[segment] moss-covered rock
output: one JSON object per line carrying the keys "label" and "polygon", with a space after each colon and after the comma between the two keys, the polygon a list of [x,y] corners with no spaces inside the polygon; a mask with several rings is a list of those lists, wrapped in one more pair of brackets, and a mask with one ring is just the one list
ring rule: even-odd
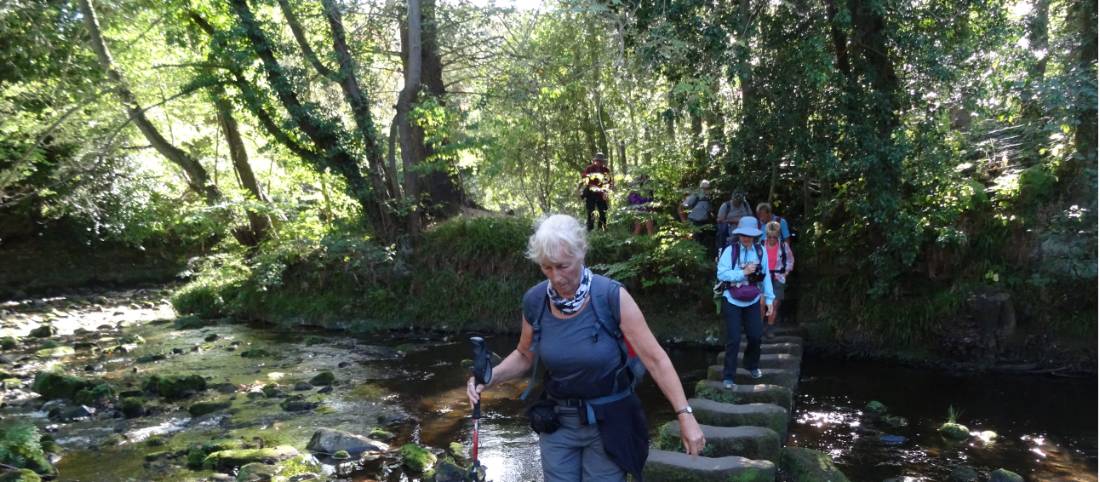
{"label": "moss-covered rock", "polygon": [[49,400],[56,399],[62,399],[71,400],[82,390],[91,388],[95,385],[91,382],[78,377],[58,372],[46,371],[37,373],[32,384],[32,390]]}
{"label": "moss-covered rock", "polygon": [[35,356],[42,359],[55,358],[61,358],[74,355],[76,353],[74,348],[67,346],[55,346],[51,347],[41,348],[35,352]]}
{"label": "moss-covered rock", "polygon": [[175,319],[174,324],[175,328],[183,330],[198,329],[216,324],[215,320],[206,319],[191,315],[184,315],[186,316],[181,316]]}
{"label": "moss-covered rock", "polygon": [[335,375],[329,371],[325,371],[318,374],[308,381],[310,384],[316,386],[331,386],[335,381]]}
{"label": "moss-covered rock", "polygon": [[204,378],[198,375],[153,375],[144,382],[143,386],[144,390],[168,399],[182,399],[202,391],[206,389],[206,382]]}
{"label": "moss-covered rock", "polygon": [[280,407],[284,410],[290,412],[308,411],[317,408],[320,404],[318,401],[311,400],[299,395],[295,395],[287,398],[280,403]]}
{"label": "moss-covered rock", "polygon": [[260,348],[250,348],[252,349],[245,350],[240,353],[240,356],[244,358],[263,358],[276,357],[276,354],[264,349]]}
{"label": "moss-covered rock", "polygon": [[385,430],[379,427],[376,427],[371,430],[367,436],[372,439],[377,440],[384,441],[388,442],[397,436],[393,433]]}
{"label": "moss-covered rock", "polygon": [[168,357],[161,353],[151,353],[139,356],[135,360],[136,363],[150,363],[164,360]]}
{"label": "moss-covered rock", "polygon": [[43,324],[33,329],[29,332],[29,336],[36,338],[48,338],[56,334],[56,331],[52,325],[47,324]]}
{"label": "moss-covered rock", "polygon": [[1001,468],[991,472],[989,482],[1024,482],[1024,478],[1017,473]]}
{"label": "moss-covered rock", "polygon": [[41,446],[41,435],[36,426],[29,422],[23,421],[0,423],[0,463],[19,469],[28,469],[38,474],[53,475],[55,471]]}
{"label": "moss-covered rock", "polygon": [[18,345],[18,338],[11,336],[0,337],[0,348],[7,350],[15,349]]}
{"label": "moss-covered rock", "polygon": [[796,447],[784,447],[780,452],[779,466],[782,472],[787,475],[790,482],[848,482],[849,480],[833,463],[828,454],[815,450]]}
{"label": "moss-covered rock", "polygon": [[0,475],[0,482],[41,482],[41,477],[33,471],[28,469],[20,469],[6,472]]}
{"label": "moss-covered rock", "polygon": [[881,421],[885,424],[893,428],[900,428],[908,426],[909,424],[908,420],[904,417],[892,415],[886,415],[881,418]]}
{"label": "moss-covered rock", "polygon": [[264,482],[272,480],[278,474],[278,467],[260,462],[252,462],[240,467],[236,479],[239,482]]}
{"label": "moss-covered rock", "polygon": [[879,401],[873,400],[865,404],[864,411],[868,413],[868,414],[882,416],[880,415],[885,415],[888,411],[888,407]]}
{"label": "moss-covered rock", "polygon": [[143,416],[146,412],[144,401],[143,399],[136,397],[121,398],[120,406],[119,408],[126,418],[135,418]]}
{"label": "moss-covered rock", "polygon": [[433,468],[437,461],[437,457],[431,452],[425,448],[415,444],[409,443],[401,447],[400,452],[401,459],[404,466],[414,473],[421,474],[428,472]]}
{"label": "moss-covered rock", "polygon": [[946,439],[954,441],[963,441],[970,437],[969,429],[965,426],[957,423],[947,422],[940,426],[937,431]]}
{"label": "moss-covered rock", "polygon": [[293,447],[282,445],[274,447],[250,449],[232,449],[215,451],[206,456],[203,462],[203,468],[221,471],[227,471],[253,462],[272,463],[292,458],[298,455],[298,451]]}
{"label": "moss-covered rock", "polygon": [[978,472],[974,468],[964,465],[953,467],[949,475],[949,482],[975,482],[979,480]]}
{"label": "moss-covered rock", "polygon": [[204,415],[229,408],[232,404],[227,401],[213,402],[215,401],[204,401],[202,402],[197,402],[193,404],[188,408],[188,412],[194,417],[198,417]]}
{"label": "moss-covered rock", "polygon": [[108,383],[100,383],[92,387],[80,390],[76,394],[72,399],[77,403],[90,406],[103,406],[116,396],[116,392]]}

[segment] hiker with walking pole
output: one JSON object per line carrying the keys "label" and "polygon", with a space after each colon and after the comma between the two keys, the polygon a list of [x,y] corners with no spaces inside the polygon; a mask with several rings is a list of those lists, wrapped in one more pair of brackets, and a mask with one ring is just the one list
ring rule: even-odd
{"label": "hiker with walking pole", "polygon": [[537,432],[545,482],[622,482],[628,473],[640,482],[650,446],[645,413],[634,389],[647,370],[677,413],[685,452],[696,456],[702,452],[706,441],[684,394],[679,376],[667,355],[650,330],[633,297],[616,281],[593,273],[583,264],[587,246],[586,229],[572,216],[554,215],[542,220],[529,240],[527,256],[539,265],[547,279],[528,290],[523,299],[522,331],[517,348],[492,370],[492,376],[482,384],[475,376],[467,380],[467,392],[471,405],[476,408],[484,388],[529,374],[530,380],[522,399],[530,395],[537,378],[542,378],[542,391],[527,411],[531,427]]}

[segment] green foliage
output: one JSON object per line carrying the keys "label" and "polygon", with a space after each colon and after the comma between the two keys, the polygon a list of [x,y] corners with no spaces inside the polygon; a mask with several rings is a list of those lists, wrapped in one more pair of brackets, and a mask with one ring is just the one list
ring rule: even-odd
{"label": "green foliage", "polygon": [[55,471],[42,449],[41,444],[41,435],[37,427],[26,421],[17,421],[13,422],[6,422],[0,426],[0,463],[19,468],[25,468],[44,475],[53,475]]}

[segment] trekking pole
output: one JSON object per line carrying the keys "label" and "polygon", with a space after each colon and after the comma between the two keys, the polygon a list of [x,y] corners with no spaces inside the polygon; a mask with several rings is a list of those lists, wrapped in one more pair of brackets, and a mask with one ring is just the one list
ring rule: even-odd
{"label": "trekking pole", "polygon": [[[486,349],[484,339],[478,335],[470,338],[473,347],[474,355],[472,369],[472,373],[475,380],[475,386],[487,384],[492,380],[492,367],[489,353]],[[480,400],[474,404],[472,419],[473,426],[472,463],[469,474],[469,479],[476,481],[482,480],[480,475],[478,454],[479,448],[479,422],[481,417]]]}

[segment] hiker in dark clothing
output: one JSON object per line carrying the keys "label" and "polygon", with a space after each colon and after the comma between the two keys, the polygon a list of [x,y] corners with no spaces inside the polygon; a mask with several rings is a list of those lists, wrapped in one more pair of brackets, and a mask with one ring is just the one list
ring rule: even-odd
{"label": "hiker in dark clothing", "polygon": [[[529,240],[527,256],[538,264],[547,279],[528,290],[524,297],[522,329],[518,347],[494,368],[489,386],[530,374],[532,384],[541,366],[546,368],[541,396],[528,412],[532,427],[537,430],[545,482],[621,482],[630,474],[639,481],[650,447],[645,414],[634,389],[645,367],[674,408],[681,428],[682,440],[686,453],[700,455],[706,441],[683,392],[681,381],[667,355],[653,335],[634,299],[619,282],[592,273],[583,263],[587,249],[586,231],[574,217],[556,214],[542,221]],[[471,376],[466,389],[472,405],[487,385],[477,385]]]}
{"label": "hiker in dark clothing", "polygon": [[597,153],[594,157],[593,162],[584,169],[582,176],[582,197],[585,201],[587,224],[587,230],[591,231],[594,227],[594,211],[598,211],[599,217],[599,229],[606,229],[608,204],[611,190],[613,186],[613,181],[610,170],[605,164],[606,156],[602,153]]}
{"label": "hiker in dark clothing", "polygon": [[742,217],[751,216],[754,214],[752,209],[746,198],[746,194],[742,191],[738,189],[734,189],[731,193],[730,199],[722,204],[719,209],[717,217],[717,253],[720,255],[722,251],[730,242],[730,227],[737,224]]}

